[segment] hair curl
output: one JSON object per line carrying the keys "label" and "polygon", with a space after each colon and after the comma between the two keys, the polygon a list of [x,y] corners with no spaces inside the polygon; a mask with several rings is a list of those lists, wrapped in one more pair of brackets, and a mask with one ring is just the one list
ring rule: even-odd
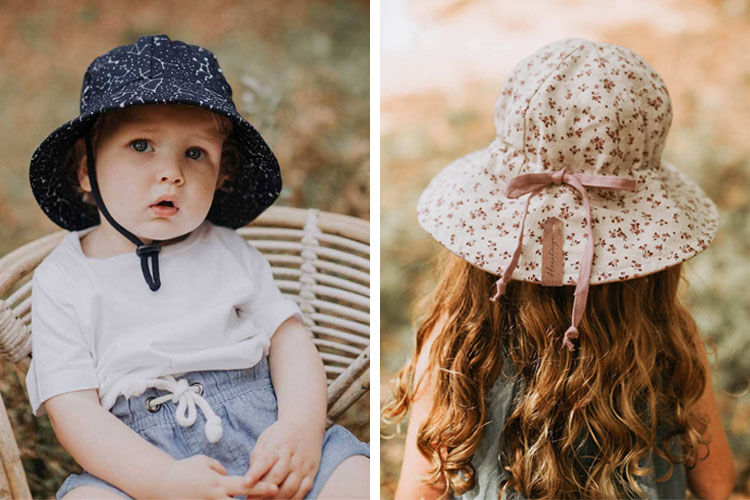
{"label": "hair curl", "polygon": [[[490,302],[496,277],[447,252],[447,265],[434,292],[422,300],[423,317],[418,328],[414,355],[398,374],[393,396],[382,411],[386,421],[397,422],[404,418],[414,400],[416,360],[430,335],[435,336],[429,355],[428,374],[433,382],[433,408],[418,430],[417,447],[433,466],[425,482],[445,485],[446,491],[458,496],[476,486],[476,474],[470,460],[479,447],[488,412],[487,394],[502,372],[504,355],[509,358],[524,390],[517,394],[500,436],[500,458],[509,479],[502,488],[501,495],[509,486],[529,498],[609,498],[644,494],[634,478],[654,472],[640,467],[638,462],[652,451],[670,462],[670,478],[674,462],[694,467],[707,425],[707,419],[694,412],[694,405],[705,389],[707,372],[699,356],[697,326],[678,298],[681,264],[651,275],[620,282],[591,286],[575,353],[562,347],[561,337],[569,323],[573,300],[573,286],[548,287],[512,280],[499,302]],[[593,440],[597,453],[585,469],[580,454],[582,437]],[[657,424],[670,430],[661,443],[657,443]],[[682,456],[672,455],[674,441],[681,446]]]}

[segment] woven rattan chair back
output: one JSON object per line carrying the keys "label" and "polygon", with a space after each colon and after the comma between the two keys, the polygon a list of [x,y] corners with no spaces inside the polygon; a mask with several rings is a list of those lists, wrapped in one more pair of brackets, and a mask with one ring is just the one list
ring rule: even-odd
{"label": "woven rattan chair back", "polygon": [[[270,263],[275,280],[281,291],[301,305],[306,325],[314,335],[314,341],[323,359],[328,379],[328,418],[330,424],[369,389],[369,256],[369,223],[361,219],[309,209],[272,207],[250,225],[237,229],[238,233],[263,253]],[[29,367],[31,348],[31,278],[36,267],[61,241],[68,231],[58,231],[20,247],[0,259],[0,355],[25,373]],[[0,498],[4,489],[14,498],[30,497],[12,430],[0,398],[0,444],[4,473],[0,473]]]}

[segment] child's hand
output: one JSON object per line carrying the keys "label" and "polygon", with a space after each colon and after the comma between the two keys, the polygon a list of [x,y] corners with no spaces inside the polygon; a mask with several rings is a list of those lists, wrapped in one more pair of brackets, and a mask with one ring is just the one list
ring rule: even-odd
{"label": "child's hand", "polygon": [[227,476],[226,470],[219,461],[204,455],[197,455],[173,462],[165,473],[164,481],[160,483],[155,492],[155,496],[159,498],[190,498],[213,499],[231,499],[233,495],[246,495],[266,498],[274,496],[278,490],[277,485],[266,482],[252,482],[243,476]]}
{"label": "child's hand", "polygon": [[244,477],[252,484],[259,479],[279,486],[278,492],[274,498],[302,498],[311,489],[320,464],[323,434],[322,430],[303,421],[280,419],[265,430],[260,436],[250,455],[250,467]]}

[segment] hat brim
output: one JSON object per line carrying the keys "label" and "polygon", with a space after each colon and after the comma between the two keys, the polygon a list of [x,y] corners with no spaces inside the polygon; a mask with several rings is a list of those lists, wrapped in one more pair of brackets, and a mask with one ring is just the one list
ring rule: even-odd
{"label": "hat brim", "polygon": [[[641,277],[680,263],[698,254],[710,245],[717,232],[718,216],[715,205],[694,182],[668,162],[661,160],[661,167],[649,181],[639,183],[635,192],[624,192],[593,188],[586,189],[590,200],[594,250],[590,284],[601,284]],[[506,172],[523,172],[523,156],[496,141],[488,147],[460,158],[438,173],[423,192],[418,203],[418,219],[423,228],[448,250],[475,266],[499,276],[509,264],[518,242],[521,218],[527,195],[512,200],[503,195],[505,186],[512,176]],[[586,222],[582,197],[572,186],[552,184],[531,199],[524,229],[522,252],[511,279],[537,283],[542,283],[542,238],[544,222],[553,216],[563,222],[563,285],[576,285],[586,242],[585,230]]]}
{"label": "hat brim", "polygon": [[152,104],[190,104],[226,116],[234,125],[235,138],[240,148],[241,163],[231,182],[231,192],[217,190],[207,217],[214,224],[232,228],[242,227],[256,218],[275,201],[280,193],[282,184],[278,161],[265,141],[254,127],[236,111],[231,101],[199,84],[178,80],[164,79],[156,84],[152,80],[148,81],[149,88],[144,88],[145,82],[138,82],[125,87],[110,95],[106,105],[82,114],[60,126],[43,141],[31,157],[29,175],[32,192],[45,214],[59,226],[70,231],[77,231],[100,223],[99,213],[95,206],[85,203],[68,182],[63,162],[71,146],[102,113],[137,105]]}

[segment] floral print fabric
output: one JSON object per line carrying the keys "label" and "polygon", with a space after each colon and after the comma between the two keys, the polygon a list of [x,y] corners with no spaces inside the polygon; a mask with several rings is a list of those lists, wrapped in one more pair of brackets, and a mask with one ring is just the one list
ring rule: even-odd
{"label": "floral print fabric", "polygon": [[[487,147],[463,157],[444,168],[424,190],[418,204],[418,221],[436,240],[458,256],[491,273],[499,275],[508,267],[517,243],[527,195],[513,200],[504,195],[506,184],[520,174],[554,172],[566,168],[569,173],[635,178],[637,188],[632,192],[589,187],[594,248],[590,284],[625,280],[653,273],[686,260],[708,247],[716,234],[718,219],[715,204],[689,179],[661,156],[672,118],[672,104],[663,80],[643,58],[623,47],[573,37],[550,44],[518,63],[507,79],[497,100],[494,116],[496,139]],[[521,253],[511,279],[542,283],[543,226],[549,218],[559,218],[563,223],[563,284],[575,285],[582,263],[586,241],[586,218],[582,197],[573,186],[550,184],[529,201]]]}

